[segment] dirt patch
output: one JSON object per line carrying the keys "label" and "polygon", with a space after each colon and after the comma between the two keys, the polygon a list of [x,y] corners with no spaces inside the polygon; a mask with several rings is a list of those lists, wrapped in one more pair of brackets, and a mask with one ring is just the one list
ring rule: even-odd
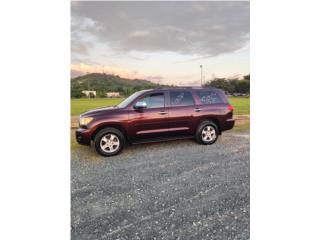
{"label": "dirt patch", "polygon": [[79,119],[79,117],[77,116],[71,116],[71,120],[70,118],[71,122],[70,127],[73,128],[77,128],[79,124],[78,125]]}

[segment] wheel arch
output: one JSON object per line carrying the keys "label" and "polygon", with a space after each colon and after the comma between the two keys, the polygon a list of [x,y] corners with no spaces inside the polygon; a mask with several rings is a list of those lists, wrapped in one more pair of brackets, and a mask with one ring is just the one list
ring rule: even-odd
{"label": "wheel arch", "polygon": [[205,117],[202,119],[201,120],[199,123],[200,124],[204,121],[208,121],[208,120],[213,122],[217,125],[218,129],[218,131],[219,135],[220,135],[222,131],[221,130],[221,125],[219,119],[214,117],[208,116],[206,117]]}
{"label": "wheel arch", "polygon": [[122,125],[123,124],[117,123],[105,123],[100,125],[94,130],[94,131],[92,135],[91,136],[91,140],[94,140],[98,132],[103,129],[108,128],[114,128],[118,130],[123,133],[124,136],[127,141],[127,133],[125,129]]}

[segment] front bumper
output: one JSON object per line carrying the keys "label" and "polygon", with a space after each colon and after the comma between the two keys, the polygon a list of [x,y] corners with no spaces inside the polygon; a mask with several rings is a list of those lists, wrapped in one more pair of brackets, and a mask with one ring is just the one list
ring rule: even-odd
{"label": "front bumper", "polygon": [[78,143],[84,145],[90,145],[91,143],[91,132],[87,129],[82,128],[78,128],[76,131],[75,136]]}

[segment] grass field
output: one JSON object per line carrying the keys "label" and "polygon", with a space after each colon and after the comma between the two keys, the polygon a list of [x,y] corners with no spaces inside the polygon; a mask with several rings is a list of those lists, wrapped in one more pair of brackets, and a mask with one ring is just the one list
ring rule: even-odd
{"label": "grass field", "polygon": [[71,99],[71,115],[78,115],[82,113],[91,109],[108,106],[111,106],[119,104],[123,99],[124,98],[94,98],[92,99],[84,98],[82,99]]}
{"label": "grass field", "polygon": [[234,113],[236,115],[250,114],[250,98],[246,97],[228,97],[229,101],[234,107],[235,108]]}
{"label": "grass field", "polygon": [[[72,116],[77,115],[94,108],[109,106],[117,105],[119,103],[124,99],[122,98],[115,98],[111,99],[103,98],[96,98],[92,99],[71,99],[71,114]],[[250,98],[244,97],[229,97],[229,98],[230,103],[235,107],[234,115],[246,114],[250,114]]]}

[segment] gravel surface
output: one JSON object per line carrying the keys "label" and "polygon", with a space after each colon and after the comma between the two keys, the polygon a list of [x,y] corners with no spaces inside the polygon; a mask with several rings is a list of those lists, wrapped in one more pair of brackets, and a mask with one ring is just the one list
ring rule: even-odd
{"label": "gravel surface", "polygon": [[197,145],[193,140],[184,140],[153,144],[137,145],[126,148],[120,155],[110,158],[104,158],[97,155],[92,148],[81,146],[72,151],[71,170],[71,235],[72,239],[190,239],[249,239],[249,145],[249,132],[236,132],[230,131],[223,134],[215,144],[210,146]]}

